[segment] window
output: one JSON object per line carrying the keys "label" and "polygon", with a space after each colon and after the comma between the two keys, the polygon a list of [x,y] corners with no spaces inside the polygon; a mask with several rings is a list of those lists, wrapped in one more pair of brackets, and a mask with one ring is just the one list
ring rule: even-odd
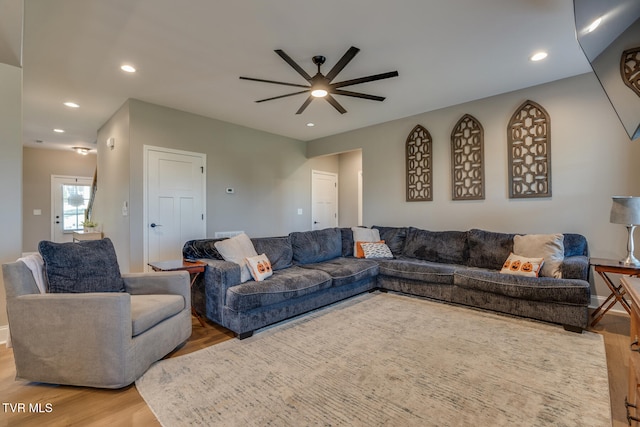
{"label": "window", "polygon": [[88,185],[75,185],[63,184],[62,188],[63,208],[63,232],[70,232],[83,229],[82,223],[84,220],[85,214],[90,196],[91,187]]}

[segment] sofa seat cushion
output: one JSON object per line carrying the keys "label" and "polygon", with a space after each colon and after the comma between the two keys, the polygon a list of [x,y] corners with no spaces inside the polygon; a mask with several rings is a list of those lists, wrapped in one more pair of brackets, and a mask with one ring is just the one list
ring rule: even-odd
{"label": "sofa seat cushion", "polygon": [[356,282],[360,280],[377,276],[379,270],[378,263],[372,260],[351,258],[336,258],[320,263],[308,264],[302,267],[323,271],[330,275],[333,280],[332,287],[341,286]]}
{"label": "sofa seat cushion", "polygon": [[272,276],[260,282],[251,281],[228,288],[226,294],[226,306],[232,310],[239,312],[247,311],[256,308],[270,305],[293,299],[331,287],[332,280],[330,275],[322,271],[295,266],[286,269],[275,271]]}
{"label": "sofa seat cushion", "polygon": [[152,328],[161,322],[177,314],[185,309],[185,301],[183,296],[172,294],[154,294],[152,295],[131,295],[132,336],[136,336]]}
{"label": "sofa seat cushion", "polygon": [[454,283],[457,287],[482,291],[507,296],[513,298],[535,301],[582,305],[589,304],[590,300],[590,288],[588,282],[581,280],[558,279],[543,277],[530,277],[502,274],[496,271],[491,271],[469,268],[471,269],[460,269],[454,273]]}
{"label": "sofa seat cushion", "polygon": [[427,261],[423,261],[411,258],[402,257],[395,259],[378,259],[379,269],[380,275],[399,278],[421,281],[428,283],[453,284],[453,277],[455,270],[463,267],[453,264],[445,264]]}

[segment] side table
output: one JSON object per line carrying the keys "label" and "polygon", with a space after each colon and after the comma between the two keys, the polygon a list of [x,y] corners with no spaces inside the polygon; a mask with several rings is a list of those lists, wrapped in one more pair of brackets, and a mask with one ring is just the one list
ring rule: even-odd
{"label": "side table", "polygon": [[[190,284],[192,288],[199,274],[203,273],[207,264],[204,262],[199,261],[173,260],[166,261],[149,262],[149,266],[155,271],[187,271],[190,275],[191,279]],[[191,309],[192,315],[197,318],[203,328],[205,324],[202,318],[191,304]]]}
{"label": "side table", "polygon": [[617,274],[635,276],[640,276],[640,266],[625,265],[616,260],[600,258],[590,258],[590,264],[594,269],[602,278],[611,291],[611,293],[606,299],[592,314],[592,321],[591,326],[595,326],[599,322],[606,312],[610,310],[619,301],[621,305],[630,315],[631,311],[630,303],[625,298],[626,291],[621,284],[615,285],[611,278],[606,274]]}

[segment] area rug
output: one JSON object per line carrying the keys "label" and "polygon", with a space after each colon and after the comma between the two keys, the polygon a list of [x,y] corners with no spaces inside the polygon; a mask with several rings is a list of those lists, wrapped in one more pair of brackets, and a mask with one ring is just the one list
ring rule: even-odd
{"label": "area rug", "polygon": [[374,293],[359,296],[258,332],[248,339],[227,341],[187,355],[159,361],[136,382],[137,389],[163,426],[468,426],[611,426],[608,380],[604,344],[601,335],[587,332],[579,334],[564,331],[562,327],[503,316],[396,294]]}

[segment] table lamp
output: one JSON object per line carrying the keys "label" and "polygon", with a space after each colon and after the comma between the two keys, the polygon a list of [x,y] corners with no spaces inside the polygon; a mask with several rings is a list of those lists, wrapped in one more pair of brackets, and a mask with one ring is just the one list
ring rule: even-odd
{"label": "table lamp", "polygon": [[640,224],[640,197],[622,196],[613,196],[612,198],[613,202],[610,215],[610,223],[623,224],[627,227],[628,232],[627,249],[628,253],[626,258],[620,261],[620,264],[637,266],[640,265],[640,261],[634,256],[634,248],[633,233],[636,225]]}

